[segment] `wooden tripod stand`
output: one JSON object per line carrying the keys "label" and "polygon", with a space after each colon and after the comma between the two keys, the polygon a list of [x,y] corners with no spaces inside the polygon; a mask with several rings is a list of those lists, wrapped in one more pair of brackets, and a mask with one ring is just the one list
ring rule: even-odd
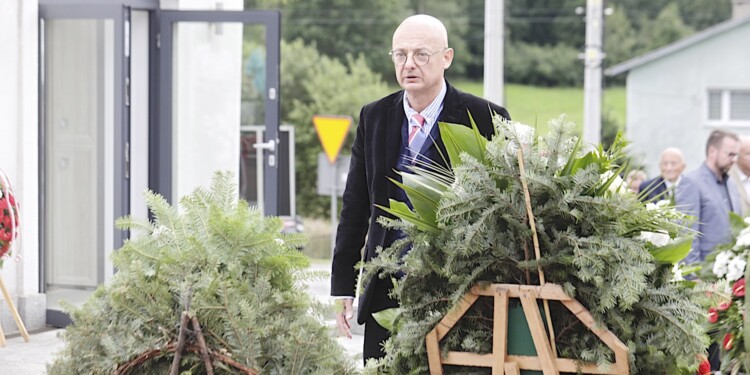
{"label": "wooden tripod stand", "polygon": [[[30,341],[29,340],[29,336],[27,332],[23,322],[7,289],[0,275],[0,288],[2,292],[4,298],[20,332],[26,342]],[[0,347],[4,347],[6,344],[5,336],[1,326],[0,327]]]}
{"label": "wooden tripod stand", "polygon": [[[629,375],[628,348],[613,333],[605,328],[596,328],[593,316],[581,303],[567,295],[558,284],[547,284],[540,286],[509,284],[491,284],[485,288],[474,287],[438,324],[426,337],[426,344],[430,374],[443,374],[443,364],[492,368],[492,375],[519,375],[521,370],[540,370],[546,375],[558,374],[564,372],[590,374]],[[545,329],[537,300],[546,300],[559,301],[614,352],[616,361],[610,366],[603,368],[594,363],[587,363],[565,358],[557,358]],[[477,300],[481,296],[494,296],[493,338],[493,349],[491,354],[480,354],[464,352],[448,352],[445,358],[441,357],[439,343]],[[508,303],[510,297],[520,299],[537,353],[537,357],[507,355],[508,321]]]}

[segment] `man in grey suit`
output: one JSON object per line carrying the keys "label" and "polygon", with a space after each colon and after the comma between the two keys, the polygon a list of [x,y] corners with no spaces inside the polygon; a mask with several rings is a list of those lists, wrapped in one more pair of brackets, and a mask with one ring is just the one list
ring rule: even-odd
{"label": "man in grey suit", "polygon": [[703,261],[707,255],[713,251],[716,246],[728,242],[731,238],[729,219],[729,211],[740,213],[740,201],[736,186],[728,181],[728,173],[735,162],[739,152],[739,138],[736,134],[720,130],[714,130],[709,136],[706,147],[706,157],[705,162],[695,170],[687,174],[677,186],[675,201],[677,208],[695,218],[692,228],[698,232],[688,255],[683,261],[688,264]]}
{"label": "man in grey suit", "polygon": [[750,215],[750,138],[742,136],[744,137],[740,137],[740,151],[734,167],[730,170],[729,175],[732,182],[736,184],[739,193],[742,215],[746,216]]}

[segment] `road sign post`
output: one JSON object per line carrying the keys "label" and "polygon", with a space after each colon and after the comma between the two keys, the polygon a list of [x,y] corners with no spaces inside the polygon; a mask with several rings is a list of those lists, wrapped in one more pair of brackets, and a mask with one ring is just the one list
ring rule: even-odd
{"label": "road sign post", "polygon": [[352,122],[352,118],[348,116],[322,115],[314,115],[313,120],[314,126],[329,163],[333,168],[334,184],[331,190],[331,224],[332,228],[331,235],[331,254],[332,258],[335,247],[335,242],[337,223],[337,199],[339,188],[338,167],[337,158]]}

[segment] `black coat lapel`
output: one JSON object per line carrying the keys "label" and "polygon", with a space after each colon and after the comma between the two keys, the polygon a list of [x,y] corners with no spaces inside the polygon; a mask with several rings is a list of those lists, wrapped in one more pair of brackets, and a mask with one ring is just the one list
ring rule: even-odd
{"label": "black coat lapel", "polygon": [[396,166],[400,157],[401,139],[401,130],[404,120],[403,101],[403,93],[397,97],[393,104],[388,110],[388,112],[385,117],[385,128],[386,135],[385,139],[386,145],[385,153],[386,163],[386,176],[395,177],[393,170]]}

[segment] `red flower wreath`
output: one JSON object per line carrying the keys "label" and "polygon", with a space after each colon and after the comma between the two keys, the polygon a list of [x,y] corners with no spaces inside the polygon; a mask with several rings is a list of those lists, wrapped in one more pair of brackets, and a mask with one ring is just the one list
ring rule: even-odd
{"label": "red flower wreath", "polygon": [[19,236],[19,214],[18,205],[13,194],[9,188],[0,182],[0,267],[2,264],[3,258],[10,255],[11,244]]}

